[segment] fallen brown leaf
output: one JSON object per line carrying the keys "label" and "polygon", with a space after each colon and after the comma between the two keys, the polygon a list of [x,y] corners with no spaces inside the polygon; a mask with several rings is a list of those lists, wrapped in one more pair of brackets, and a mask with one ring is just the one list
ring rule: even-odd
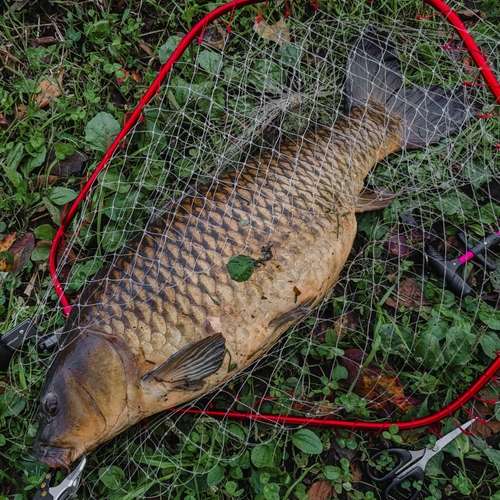
{"label": "fallen brown leaf", "polygon": [[460,18],[465,25],[469,27],[474,25],[481,20],[487,19],[487,14],[482,11],[478,9],[468,9],[466,8],[461,10],[456,11],[456,13]]}
{"label": "fallen brown leaf", "polygon": [[256,33],[264,39],[276,42],[279,46],[290,41],[290,32],[288,27],[287,27],[285,19],[281,18],[277,23],[273,24],[269,24],[263,19],[256,18],[253,28]]}
{"label": "fallen brown leaf", "polygon": [[355,463],[351,462],[350,466],[353,477],[352,483],[360,483],[363,479],[363,473],[361,469],[359,467],[357,463]]}
{"label": "fallen brown leaf", "polygon": [[34,236],[30,233],[18,240],[16,239],[17,233],[14,233],[10,235],[4,235],[2,240],[0,240],[0,252],[8,252],[10,256],[6,256],[0,260],[0,271],[7,272],[16,275],[23,269],[29,259],[34,247]]}
{"label": "fallen brown leaf", "polygon": [[58,78],[46,77],[42,78],[38,84],[41,90],[34,96],[34,102],[38,108],[43,108],[50,104],[53,99],[61,96],[62,86],[62,80],[64,73],[64,69],[61,69],[57,77]]}
{"label": "fallen brown leaf", "polygon": [[140,42],[139,46],[147,55],[152,56],[153,54],[152,50],[151,49],[148,44],[143,41]]}
{"label": "fallen brown leaf", "polygon": [[326,500],[330,498],[337,498],[337,495],[330,483],[326,481],[317,481],[311,486],[307,492],[308,500]]}
{"label": "fallen brown leaf", "polygon": [[4,252],[8,251],[16,239],[17,233],[12,233],[14,234],[6,235],[2,235],[2,237],[0,240],[0,252]]}
{"label": "fallen brown leaf", "polygon": [[11,122],[12,121],[6,118],[1,114],[0,115],[0,126],[5,129],[10,126]]}
{"label": "fallen brown leaf", "polygon": [[495,417],[495,409],[493,405],[500,403],[500,395],[485,388],[480,391],[478,395],[482,400],[491,403],[490,405],[480,401],[476,401],[473,408],[473,415],[481,421],[476,420],[470,427],[470,431],[473,436],[477,438],[482,438],[486,439],[500,432],[500,422]]}
{"label": "fallen brown leaf", "polygon": [[339,360],[340,364],[346,368],[348,372],[347,382],[350,384],[354,383],[358,395],[367,399],[370,405],[385,416],[391,414],[389,404],[393,404],[403,412],[405,412],[421,402],[414,398],[405,396],[402,385],[396,373],[389,364],[385,363],[382,368],[372,363],[362,369],[366,356],[360,349],[346,349],[343,356]]}
{"label": "fallen brown leaf", "polygon": [[17,117],[18,119],[22,119],[26,116],[27,112],[27,106],[23,104],[19,104],[17,107]]}
{"label": "fallen brown leaf", "polygon": [[124,73],[124,77],[122,78],[116,78],[117,85],[119,86],[123,85],[124,80],[128,78],[132,78],[135,82],[140,83],[142,82],[142,77],[134,70],[126,70],[125,68],[121,68],[120,72]]}
{"label": "fallen brown leaf", "polygon": [[394,308],[399,308],[403,306],[408,307],[417,307],[431,305],[432,302],[424,297],[423,292],[415,281],[410,278],[405,278],[400,284],[395,297],[389,297],[386,301],[387,305]]}
{"label": "fallen brown leaf", "polygon": [[[55,176],[62,177],[68,177],[72,175],[81,171],[85,163],[88,159],[88,157],[84,152],[78,151],[74,151],[71,155],[62,160],[57,161],[50,173]],[[49,158],[50,162],[55,159],[55,155],[56,154],[52,153]]]}
{"label": "fallen brown leaf", "polygon": [[211,46],[218,50],[222,50],[226,41],[227,33],[224,29],[217,25],[211,25],[203,32],[202,42]]}
{"label": "fallen brown leaf", "polygon": [[39,46],[48,46],[56,44],[61,44],[62,42],[61,40],[56,38],[52,36],[45,36],[47,37],[43,37],[35,39],[31,41],[32,46],[36,47]]}

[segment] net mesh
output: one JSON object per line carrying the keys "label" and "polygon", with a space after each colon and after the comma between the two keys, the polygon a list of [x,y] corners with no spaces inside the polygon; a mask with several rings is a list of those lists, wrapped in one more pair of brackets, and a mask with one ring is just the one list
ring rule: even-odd
{"label": "net mesh", "polygon": [[[450,259],[466,251],[456,235],[462,232],[471,243],[499,229],[500,203],[498,152],[494,147],[500,140],[498,118],[475,119],[458,133],[433,146],[391,155],[379,162],[366,179],[366,185],[378,189],[382,209],[358,215],[358,233],[348,261],[334,289],[308,317],[286,332],[272,349],[249,368],[209,394],[187,404],[182,408],[330,417],[354,420],[407,420],[428,415],[450,403],[469,386],[500,349],[498,304],[500,271],[485,272],[480,266],[467,264],[467,280],[477,293],[460,301],[425,264],[424,247],[430,243]],[[365,3],[321,2],[317,10],[308,2],[296,1],[293,6],[273,3],[240,9],[206,27],[199,43],[191,44],[162,85],[83,202],[61,250],[57,271],[69,296],[92,284],[96,271],[117,261],[116,254],[157,215],[172,212],[178,200],[199,186],[244,163],[251,156],[276,151],[282,141],[296,140],[345,116],[346,59],[353,45],[368,28],[384,30],[399,52],[404,85],[455,87],[467,81],[484,114],[494,112],[494,99],[456,36],[442,15],[417,21],[421,7],[413,2],[383,3],[377,7]],[[300,474],[310,466],[297,444],[297,428],[279,424],[268,425],[168,411],[148,419],[98,448],[91,458],[82,483],[81,498],[223,498],[243,489],[242,497],[254,498],[265,493],[261,472],[281,467],[291,477],[288,488],[272,492],[264,498],[288,498],[299,493]],[[490,25],[473,15],[468,20],[468,29],[494,69],[499,66],[500,42]],[[37,354],[35,348],[21,357],[13,375],[28,371],[38,385],[53,356]],[[44,333],[50,333],[64,322],[60,311],[48,305],[41,308],[38,319]],[[159,53],[165,61],[179,41],[173,36]],[[498,261],[497,254],[487,251],[488,261]],[[384,203],[389,190],[394,195],[391,204]],[[36,422],[36,404],[32,404],[31,419]],[[220,479],[226,471],[234,485]],[[357,432],[345,439],[363,439]],[[320,431],[323,442],[331,431]],[[52,291],[45,301],[53,304]]]}

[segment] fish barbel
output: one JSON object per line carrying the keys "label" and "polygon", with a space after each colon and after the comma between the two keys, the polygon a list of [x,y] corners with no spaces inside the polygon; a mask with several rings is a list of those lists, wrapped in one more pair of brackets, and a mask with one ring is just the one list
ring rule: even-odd
{"label": "fish barbel", "polygon": [[[38,432],[35,446],[37,458],[50,466],[68,468],[73,461],[147,416],[188,401],[216,388],[264,354],[280,335],[317,305],[334,285],[351,250],[356,232],[355,212],[363,189],[364,179],[377,162],[396,151],[425,146],[453,133],[472,115],[462,87],[448,91],[436,86],[403,88],[397,53],[386,37],[370,30],[357,42],[348,59],[346,90],[348,115],[337,120],[333,126],[319,128],[298,139],[282,143],[278,151],[266,151],[176,202],[172,208],[149,223],[144,232],[127,244],[112,265],[99,273],[73,306],[65,327],[65,339],[49,370],[42,390]],[[259,262],[250,278],[240,282],[233,280],[226,266],[230,259],[241,254]]]}

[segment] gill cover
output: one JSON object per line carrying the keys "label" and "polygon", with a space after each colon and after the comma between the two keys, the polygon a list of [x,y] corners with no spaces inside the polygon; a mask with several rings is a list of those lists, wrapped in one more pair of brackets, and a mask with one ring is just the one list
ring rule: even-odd
{"label": "gill cover", "polygon": [[113,336],[87,330],[82,332],[76,331],[70,334],[61,350],[56,356],[48,372],[41,396],[41,404],[39,416],[39,427],[36,438],[35,449],[38,459],[52,466],[67,467],[82,454],[89,451],[106,439],[127,412],[127,379],[122,359],[115,345],[120,340]]}

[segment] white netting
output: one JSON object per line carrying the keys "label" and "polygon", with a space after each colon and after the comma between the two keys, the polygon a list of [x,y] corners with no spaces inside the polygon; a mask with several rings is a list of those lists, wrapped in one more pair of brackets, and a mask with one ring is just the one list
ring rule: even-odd
{"label": "white netting", "polygon": [[[500,138],[498,119],[474,119],[461,131],[435,145],[388,156],[366,178],[366,185],[391,191],[396,196],[387,208],[358,215],[358,235],[338,283],[311,315],[287,332],[263,358],[220,388],[184,407],[307,416],[324,415],[352,420],[409,419],[428,415],[454,400],[488,366],[500,344],[497,334],[499,271],[486,273],[479,267],[468,266],[469,280],[477,294],[460,301],[424,263],[423,248],[429,242],[450,257],[465,251],[455,235],[463,231],[471,241],[497,230],[500,206],[498,151],[494,149]],[[384,31],[399,52],[404,85],[427,87],[435,84],[450,90],[465,81],[482,83],[477,69],[442,15],[418,22],[407,2],[392,2],[376,7],[360,2],[350,6],[343,2],[322,2],[317,11],[307,2],[295,2],[289,16],[284,18],[285,6],[269,2],[261,16],[259,7],[247,7],[206,27],[202,44],[192,43],[142,114],[143,120],[134,127],[86,199],[70,227],[65,256],[59,260],[59,272],[68,295],[75,294],[94,282],[90,272],[112,264],[127,242],[142,231],[149,220],[172,211],[182,196],[243,163],[250,157],[274,151],[285,141],[298,140],[345,115],[346,58],[355,43],[369,28]],[[158,415],[124,432],[91,455],[80,498],[229,498],[243,487],[240,498],[291,498],[301,493],[300,474],[322,475],[292,443],[295,429],[169,412]],[[500,41],[487,25],[473,16],[468,29],[494,69],[499,65]],[[289,488],[267,489],[261,473],[282,467],[290,475]],[[482,114],[493,110],[493,97],[487,88],[473,85],[467,92],[482,104]],[[52,358],[35,354],[19,359],[26,371],[43,371]],[[63,322],[60,312],[50,308],[39,315],[43,330],[50,332]],[[173,38],[162,51],[162,58],[178,43]],[[358,377],[360,363],[365,365],[364,377]],[[498,260],[490,251],[487,259]]]}

